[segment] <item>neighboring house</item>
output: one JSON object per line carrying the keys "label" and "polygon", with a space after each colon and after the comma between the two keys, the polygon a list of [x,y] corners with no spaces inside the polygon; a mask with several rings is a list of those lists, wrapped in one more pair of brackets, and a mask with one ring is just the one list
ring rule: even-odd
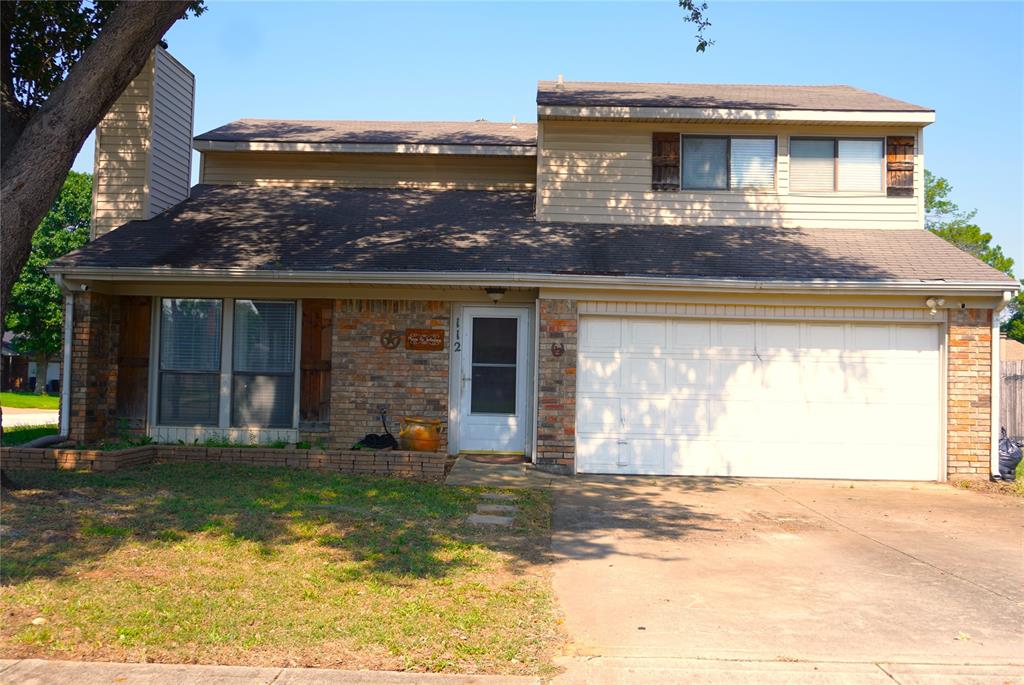
{"label": "neighboring house", "polygon": [[[445,450],[525,453],[538,467],[575,472],[935,480],[954,474],[987,475],[994,455],[992,403],[998,348],[996,316],[1018,284],[923,229],[924,128],[935,119],[932,110],[847,86],[756,86],[540,82],[536,123],[240,120],[191,138],[193,77],[161,49],[97,130],[94,241],[50,267],[73,299],[69,430],[74,440],[93,441],[125,419],[159,440],[306,440],[346,449],[368,432],[379,432],[378,411],[446,419]],[[190,147],[200,151],[199,185],[189,189]]]}
{"label": "neighboring house", "polygon": [[28,358],[20,354],[13,348],[13,332],[4,332],[2,339],[2,350],[0,350],[0,360],[2,360],[2,376],[0,376],[0,391],[28,391],[30,382],[29,371],[30,362]]}
{"label": "neighboring house", "polygon": [[14,334],[8,331],[3,333],[2,352],[2,374],[0,374],[0,391],[34,391],[39,382],[45,383],[44,389],[49,392],[54,392],[59,388],[60,378],[60,362],[51,362],[47,364],[45,380],[39,377],[38,363],[16,351],[14,347]]}

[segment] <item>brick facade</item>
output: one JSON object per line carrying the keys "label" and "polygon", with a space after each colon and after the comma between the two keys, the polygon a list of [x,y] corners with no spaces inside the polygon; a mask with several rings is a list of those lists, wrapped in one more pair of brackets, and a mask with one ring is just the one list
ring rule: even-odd
{"label": "brick facade", "polygon": [[[380,433],[382,429],[378,416],[380,405],[386,405],[392,432],[396,434],[402,416],[424,416],[448,421],[450,303],[440,301],[336,300],[334,304],[331,376],[331,414],[328,446],[332,449],[348,449],[367,433]],[[406,328],[443,329],[445,340],[444,350],[426,351],[405,349],[404,338],[394,350],[385,348],[380,337],[389,330],[404,334]],[[441,452],[447,451],[447,432],[442,435]]]}
{"label": "brick facade", "polygon": [[6,469],[52,470],[57,469],[82,469],[92,471],[114,471],[156,462],[206,462],[229,463],[253,466],[271,466],[313,469],[360,475],[391,476],[416,480],[439,481],[444,477],[446,457],[443,453],[388,451],[377,452],[341,450],[335,451],[256,448],[219,448],[195,446],[148,445],[121,450],[107,451],[96,450],[9,448],[0,448],[0,464]]}
{"label": "brick facade", "polygon": [[119,324],[119,297],[92,292],[75,293],[74,302],[70,384],[69,440],[78,443],[94,442],[116,431],[117,371]]}
{"label": "brick facade", "polygon": [[539,468],[570,473],[574,471],[575,461],[576,376],[578,329],[577,305],[575,299],[539,300],[538,381],[537,452],[534,459]]}
{"label": "brick facade", "polygon": [[991,471],[991,414],[992,388],[991,361],[992,339],[991,335],[992,311],[976,309],[954,309],[949,311],[948,338],[947,393],[947,473],[949,477],[988,477]]}

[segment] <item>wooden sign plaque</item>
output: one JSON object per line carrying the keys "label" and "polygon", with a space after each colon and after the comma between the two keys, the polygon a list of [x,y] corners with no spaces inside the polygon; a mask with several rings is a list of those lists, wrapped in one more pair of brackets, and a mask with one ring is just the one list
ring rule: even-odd
{"label": "wooden sign plaque", "polygon": [[439,351],[444,349],[444,330],[432,329],[410,329],[405,329],[405,347],[410,350],[433,351]]}

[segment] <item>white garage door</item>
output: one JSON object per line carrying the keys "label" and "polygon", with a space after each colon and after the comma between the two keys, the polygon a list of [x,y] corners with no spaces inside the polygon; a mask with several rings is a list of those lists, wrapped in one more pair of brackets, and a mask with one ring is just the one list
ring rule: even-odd
{"label": "white garage door", "polygon": [[581,318],[577,400],[577,459],[580,472],[652,474],[873,479],[936,480],[940,474],[940,400],[939,331],[935,325],[821,323],[590,317]]}

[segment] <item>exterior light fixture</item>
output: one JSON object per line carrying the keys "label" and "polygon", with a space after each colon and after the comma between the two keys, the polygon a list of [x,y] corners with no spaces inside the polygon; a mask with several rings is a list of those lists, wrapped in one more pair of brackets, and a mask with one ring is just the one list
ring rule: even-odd
{"label": "exterior light fixture", "polygon": [[938,298],[930,297],[925,301],[925,305],[930,309],[932,317],[936,315],[938,308],[942,307],[946,304],[944,298]]}
{"label": "exterior light fixture", "polygon": [[485,288],[485,292],[490,299],[493,304],[497,304],[503,297],[506,291],[506,288],[496,287],[489,287]]}

